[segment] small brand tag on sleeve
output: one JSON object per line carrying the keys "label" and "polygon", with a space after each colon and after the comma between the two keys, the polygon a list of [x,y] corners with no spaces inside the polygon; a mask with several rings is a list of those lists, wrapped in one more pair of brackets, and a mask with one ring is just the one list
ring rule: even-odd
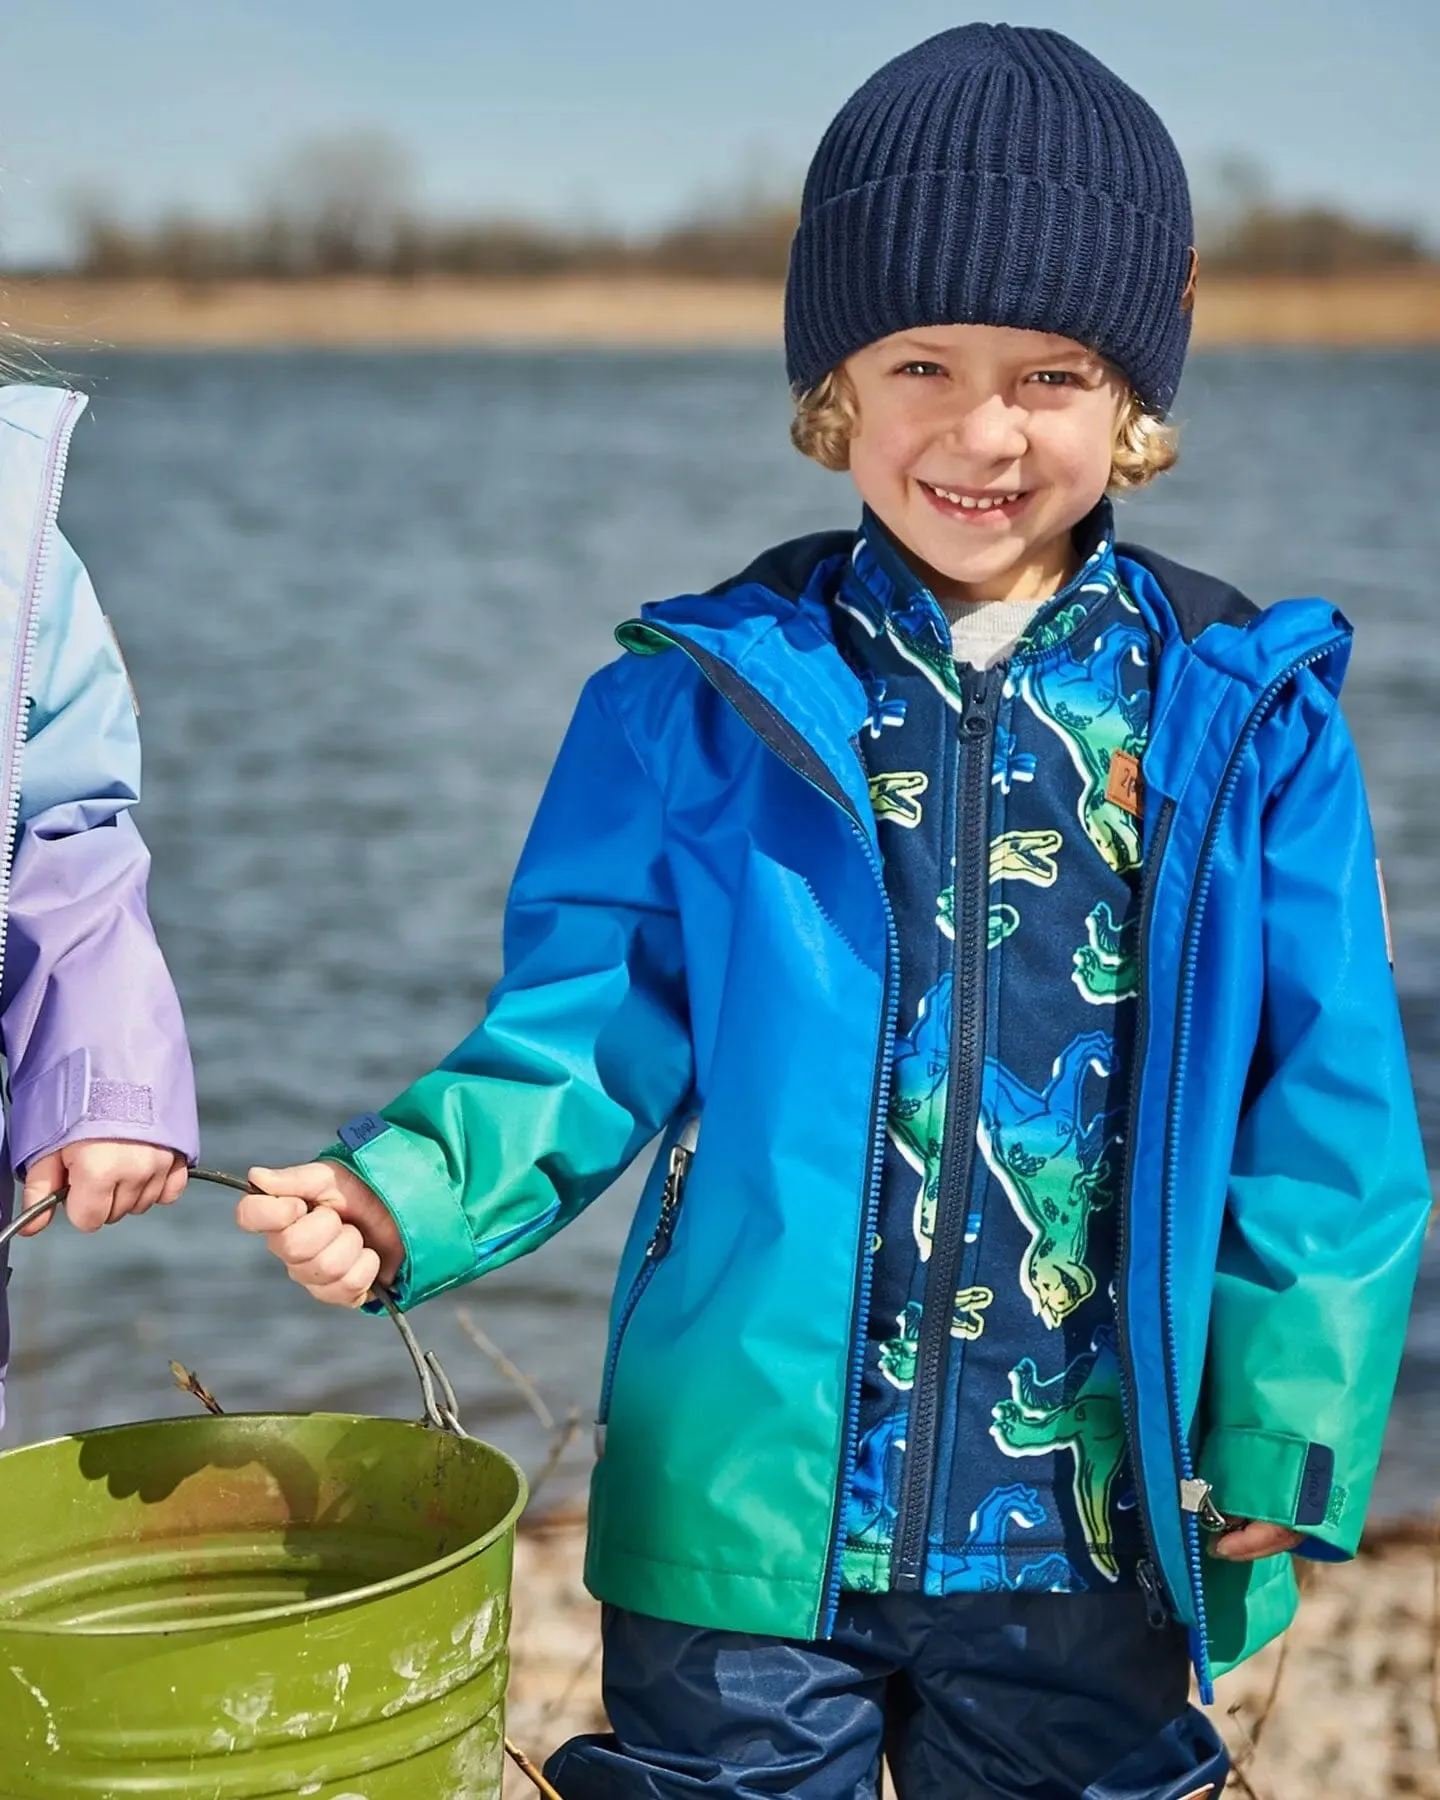
{"label": "small brand tag on sleeve", "polygon": [[1118,748],[1111,756],[1105,794],[1107,800],[1136,818],[1141,816],[1143,804],[1143,782],[1138,758]]}
{"label": "small brand tag on sleeve", "polygon": [[387,1121],[376,1113],[367,1113],[358,1116],[339,1128],[338,1139],[354,1154],[389,1129]]}

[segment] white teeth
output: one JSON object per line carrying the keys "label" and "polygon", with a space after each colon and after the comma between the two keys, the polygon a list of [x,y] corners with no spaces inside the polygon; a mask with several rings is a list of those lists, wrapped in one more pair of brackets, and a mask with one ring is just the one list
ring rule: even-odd
{"label": "white teeth", "polygon": [[962,510],[989,510],[996,506],[1012,502],[1018,498],[1018,493],[979,498],[967,496],[930,484],[934,492],[951,504],[959,506]]}

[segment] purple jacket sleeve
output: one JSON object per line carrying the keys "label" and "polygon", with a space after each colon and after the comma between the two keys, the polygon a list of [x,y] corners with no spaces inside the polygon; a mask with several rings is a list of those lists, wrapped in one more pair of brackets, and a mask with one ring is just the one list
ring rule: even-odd
{"label": "purple jacket sleeve", "polygon": [[150,857],[128,813],[140,789],[138,730],[123,664],[81,565],[61,538],[56,540],[43,593],[31,682],[29,733],[22,766],[20,812],[7,917],[0,1028],[10,1072],[10,1151],[17,1170],[45,1152],[81,1139],[128,1139],[168,1146],[193,1161],[199,1150],[193,1075],[178,998],[153,933],[145,900]]}

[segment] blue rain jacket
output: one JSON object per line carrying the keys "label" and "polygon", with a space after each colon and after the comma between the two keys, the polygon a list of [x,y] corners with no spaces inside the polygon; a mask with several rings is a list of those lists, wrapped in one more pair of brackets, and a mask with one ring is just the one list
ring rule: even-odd
{"label": "blue rain jacket", "polygon": [[[658,1132],[663,1145],[622,1259],[601,1401],[587,1580],[605,1601],[683,1623],[809,1639],[830,1630],[839,1593],[842,1499],[854,1468],[867,1261],[878,1201],[886,1082],[896,1039],[895,943],[858,739],[868,700],[835,645],[829,599],[854,537],[834,533],[782,547],[721,588],[652,606],[619,634],[630,654],[595,675],[583,694],[516,875],[507,913],[504,974],[476,1031],[388,1107],[351,1123],[334,1150],[387,1200],[406,1240],[402,1295],[410,1305],[534,1249],[589,1204]],[[1351,630],[1327,603],[1290,600],[1261,613],[1232,589],[1144,551],[1121,549],[1120,572],[1154,639],[1154,706],[1143,760],[1145,871],[1140,907],[1140,1018],[1120,1213],[1116,1357],[1155,1597],[1190,1627],[1202,1683],[1283,1628],[1296,1604],[1290,1557],[1237,1567],[1200,1556],[1200,1521],[1215,1510],[1295,1526],[1317,1556],[1354,1553],[1379,1453],[1429,1201],[1391,974],[1375,854],[1357,761],[1337,702]]]}

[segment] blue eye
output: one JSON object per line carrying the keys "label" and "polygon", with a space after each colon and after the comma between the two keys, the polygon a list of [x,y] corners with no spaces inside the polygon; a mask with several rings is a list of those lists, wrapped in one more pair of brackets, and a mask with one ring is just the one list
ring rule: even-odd
{"label": "blue eye", "polygon": [[902,375],[912,375],[922,377],[928,377],[938,375],[943,376],[946,372],[941,364],[920,360],[913,360],[899,366],[896,372]]}
{"label": "blue eye", "polygon": [[1078,378],[1071,371],[1051,370],[1041,370],[1033,373],[1029,379],[1042,385],[1058,387],[1075,384]]}

